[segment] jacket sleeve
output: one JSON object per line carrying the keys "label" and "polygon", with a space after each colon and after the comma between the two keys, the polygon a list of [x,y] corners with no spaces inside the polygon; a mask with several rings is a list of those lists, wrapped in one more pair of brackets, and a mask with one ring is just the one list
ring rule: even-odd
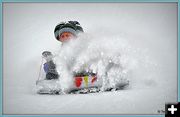
{"label": "jacket sleeve", "polygon": [[49,68],[48,66],[48,72],[52,73],[57,74],[56,67],[56,66],[53,61],[49,61],[48,64]]}
{"label": "jacket sleeve", "polygon": [[43,68],[46,73],[47,73],[49,68],[48,67],[48,63],[46,63],[48,62],[44,63]]}

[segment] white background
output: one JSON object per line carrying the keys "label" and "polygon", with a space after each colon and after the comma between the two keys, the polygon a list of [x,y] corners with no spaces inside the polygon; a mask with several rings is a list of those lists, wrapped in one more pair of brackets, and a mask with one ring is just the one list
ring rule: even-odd
{"label": "white background", "polygon": [[[95,3],[4,3],[3,6],[3,113],[6,114],[157,114],[157,110],[164,110],[164,104],[167,102],[173,102],[177,101],[177,3]],[[56,40],[53,33],[55,27],[60,21],[76,20],[80,22],[85,32],[90,34],[108,32],[108,35],[120,34],[124,36],[141,49],[149,49],[149,55],[158,65],[159,71],[156,77],[156,82],[154,86],[140,87],[136,87],[126,90],[115,92],[108,92],[99,94],[77,95],[39,95],[34,92],[35,82],[38,76],[40,63],[41,63],[41,51],[48,50],[54,52],[59,50],[61,43]]]}

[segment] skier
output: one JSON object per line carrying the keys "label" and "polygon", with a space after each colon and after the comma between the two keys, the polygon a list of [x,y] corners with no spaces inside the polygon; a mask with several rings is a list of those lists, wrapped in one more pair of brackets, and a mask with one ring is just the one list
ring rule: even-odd
{"label": "skier", "polygon": [[55,28],[54,33],[55,37],[57,40],[62,42],[63,43],[67,42],[68,40],[77,38],[79,33],[83,33],[84,32],[82,27],[81,27],[79,22],[77,21],[69,21],[67,22],[62,22],[58,24]]}
{"label": "skier", "polygon": [[52,57],[53,59],[53,57],[52,53],[48,51],[44,51],[42,54],[42,56],[46,61],[46,63],[44,63],[44,67],[43,67],[46,74],[46,78],[45,79],[47,80],[58,79],[59,76],[57,71],[56,70],[56,65],[54,63]]}

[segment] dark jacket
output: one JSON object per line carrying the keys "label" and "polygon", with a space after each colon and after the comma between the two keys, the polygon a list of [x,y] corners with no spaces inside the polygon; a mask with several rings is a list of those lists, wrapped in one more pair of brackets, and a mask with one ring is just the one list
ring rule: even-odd
{"label": "dark jacket", "polygon": [[56,66],[52,60],[47,62],[44,64],[44,70],[46,73],[46,79],[49,80],[54,79],[58,79],[59,76],[57,70],[56,71]]}

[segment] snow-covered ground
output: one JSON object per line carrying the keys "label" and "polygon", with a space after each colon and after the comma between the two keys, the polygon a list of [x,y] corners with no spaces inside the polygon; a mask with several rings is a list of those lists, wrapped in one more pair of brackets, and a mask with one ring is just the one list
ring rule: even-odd
{"label": "snow-covered ground", "polygon": [[[157,110],[164,110],[165,103],[177,101],[177,4],[173,3],[95,3],[27,3],[4,3],[3,6],[3,113],[6,114],[159,114]],[[38,77],[41,61],[41,55],[42,51],[47,50],[51,51],[60,56],[56,57],[56,62],[59,66],[61,62],[62,50],[67,51],[62,56],[70,56],[75,54],[77,45],[84,49],[77,58],[79,62],[73,63],[73,69],[77,69],[80,62],[91,62],[90,57],[99,57],[98,61],[105,60],[105,61],[112,60],[123,66],[126,72],[125,76],[130,80],[130,86],[126,89],[113,92],[106,92],[90,94],[48,95],[38,95],[35,91],[35,83]],[[69,44],[72,48],[61,47],[61,43],[56,40],[53,35],[54,27],[61,21],[66,21],[69,20],[76,20],[80,22],[86,33],[81,36],[87,38],[82,42],[78,40],[75,42],[76,46],[73,45],[74,42]],[[98,68],[105,64],[97,64]]]}

